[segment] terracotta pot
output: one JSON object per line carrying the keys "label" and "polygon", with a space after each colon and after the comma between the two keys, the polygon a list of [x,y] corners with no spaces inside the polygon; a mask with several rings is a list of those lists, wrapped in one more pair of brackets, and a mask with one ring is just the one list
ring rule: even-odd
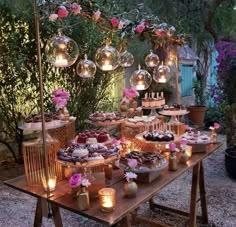
{"label": "terracotta pot", "polygon": [[204,122],[205,113],[207,109],[205,106],[190,106],[187,108],[189,112],[188,117],[191,122],[192,123],[197,125],[202,126]]}
{"label": "terracotta pot", "polygon": [[129,181],[131,182],[126,182],[124,185],[124,192],[126,197],[135,197],[137,192],[138,188],[137,184],[133,181]]}

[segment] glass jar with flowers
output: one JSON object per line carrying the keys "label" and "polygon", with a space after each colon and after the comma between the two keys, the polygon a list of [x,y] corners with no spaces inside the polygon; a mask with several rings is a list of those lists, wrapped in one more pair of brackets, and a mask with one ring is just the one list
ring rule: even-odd
{"label": "glass jar with flowers", "polygon": [[68,120],[69,118],[69,113],[66,107],[68,101],[70,96],[69,92],[67,92],[62,89],[57,89],[52,92],[52,101],[55,105],[56,111],[58,114],[61,120]]}
{"label": "glass jar with flowers", "polygon": [[187,140],[186,138],[182,138],[180,141],[180,145],[181,151],[183,153],[181,153],[179,162],[183,164],[187,164],[186,163],[189,159],[191,155],[189,155],[191,154],[187,152]]}
{"label": "glass jar with flowers", "polygon": [[178,150],[175,143],[170,143],[169,146],[170,153],[169,162],[169,170],[172,171],[176,171],[178,168],[177,162],[177,158],[175,154],[175,152],[179,151]]}
{"label": "glass jar with flowers", "polygon": [[133,180],[137,178],[137,174],[136,174],[133,172],[137,165],[138,164],[136,159],[128,159],[128,168],[126,173],[125,174],[126,181],[124,185],[124,192],[125,196],[131,198],[131,197],[135,197],[138,189],[137,183]]}
{"label": "glass jar with flowers", "polygon": [[217,134],[216,130],[220,128],[220,124],[218,123],[214,123],[212,127],[211,125],[209,128],[211,130],[210,137],[212,143],[217,142]]}

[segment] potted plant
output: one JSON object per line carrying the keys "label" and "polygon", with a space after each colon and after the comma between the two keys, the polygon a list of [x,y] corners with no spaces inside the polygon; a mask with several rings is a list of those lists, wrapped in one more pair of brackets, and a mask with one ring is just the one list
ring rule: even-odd
{"label": "potted plant", "polygon": [[225,165],[228,172],[232,177],[236,178],[236,118],[235,120],[236,114],[236,94],[235,90],[236,84],[236,43],[232,41],[220,41],[216,44],[216,48],[218,52],[217,63],[218,61],[217,72],[217,85],[218,89],[215,95],[215,100],[218,100],[220,104],[224,107],[225,121],[225,129],[227,144],[227,148],[225,151]]}
{"label": "potted plant", "polygon": [[193,88],[195,99],[195,104],[191,106],[188,107],[189,114],[188,115],[190,122],[196,125],[201,126],[203,125],[205,114],[207,107],[205,106],[206,102],[206,94],[205,90],[204,81],[198,78],[194,80],[193,84]]}

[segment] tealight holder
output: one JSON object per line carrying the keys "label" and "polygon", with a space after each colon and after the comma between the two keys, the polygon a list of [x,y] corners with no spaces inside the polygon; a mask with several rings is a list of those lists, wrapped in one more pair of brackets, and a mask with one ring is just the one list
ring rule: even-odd
{"label": "tealight holder", "polygon": [[50,193],[51,192],[54,191],[56,187],[56,183],[57,177],[55,176],[49,176],[48,178],[48,182],[47,182],[45,177],[42,178],[42,181],[45,192],[47,191],[48,188]]}
{"label": "tealight holder", "polygon": [[158,55],[154,54],[152,50],[150,50],[150,54],[147,55],[145,59],[145,63],[147,67],[157,67],[160,61]]}
{"label": "tealight holder", "polygon": [[111,188],[103,188],[98,191],[99,200],[100,210],[104,212],[112,212],[115,208],[116,199],[115,201],[116,192],[115,189]]}

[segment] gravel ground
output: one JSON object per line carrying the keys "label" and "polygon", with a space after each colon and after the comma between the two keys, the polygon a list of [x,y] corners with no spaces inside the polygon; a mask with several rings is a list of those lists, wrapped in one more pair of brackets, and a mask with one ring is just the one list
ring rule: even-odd
{"label": "gravel ground", "polygon": [[[224,146],[204,161],[206,187],[207,191],[209,220],[210,220],[211,225],[208,226],[227,227],[236,227],[236,181],[228,177],[224,167]],[[33,226],[34,213],[36,205],[36,201],[34,197],[28,195],[8,187],[2,183],[5,179],[19,175],[22,173],[22,168],[18,168],[17,171],[13,171],[11,167],[6,171],[1,171],[0,184],[0,227],[24,227]],[[155,198],[160,204],[178,208],[185,210],[189,207],[189,203],[191,182],[191,171],[188,171],[159,193]],[[144,203],[139,209],[138,213],[151,219],[157,219],[165,223],[168,223],[174,226],[181,227],[186,226],[186,220],[181,217],[159,211],[154,212],[150,211],[147,203]],[[61,209],[62,217],[64,226],[69,227],[79,226],[84,227],[102,227],[102,225],[68,211]],[[51,219],[44,218],[43,225],[45,227],[49,227],[54,226]],[[224,137],[220,136],[220,140],[224,141]]]}

